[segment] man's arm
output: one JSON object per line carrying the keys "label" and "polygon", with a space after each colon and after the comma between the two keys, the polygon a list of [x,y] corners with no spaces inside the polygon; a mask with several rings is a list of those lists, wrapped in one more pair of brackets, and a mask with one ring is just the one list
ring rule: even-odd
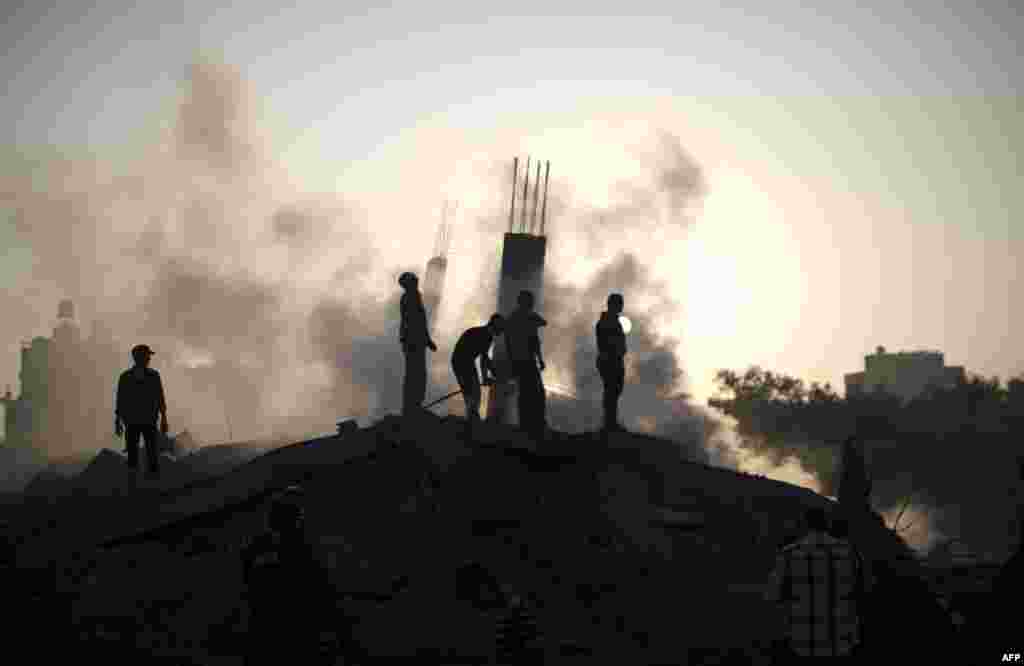
{"label": "man's arm", "polygon": [[403,295],[400,300],[400,314],[399,337],[400,343],[404,345],[406,341],[409,327],[408,321],[407,302],[407,296]]}
{"label": "man's arm", "polygon": [[482,381],[486,382],[489,376],[494,379],[496,374],[494,371],[494,367],[487,351],[480,355],[480,362],[482,373]]}
{"label": "man's arm", "polygon": [[594,330],[595,332],[596,345],[598,353],[598,359],[605,362],[609,356],[608,342],[606,333],[603,329],[602,320],[599,320],[595,326]]}
{"label": "man's arm", "polygon": [[162,378],[157,374],[158,401],[158,405],[161,418],[161,425],[166,433],[167,419],[167,411],[164,390],[162,382]]}
{"label": "man's arm", "polygon": [[530,346],[531,357],[535,358],[537,361],[541,370],[545,369],[545,364],[542,353],[540,339],[538,334],[534,333],[530,338],[529,342]]}
{"label": "man's arm", "polygon": [[115,425],[115,433],[120,434],[121,425],[124,421],[123,417],[124,397],[123,387],[124,381],[124,377],[122,374],[118,379],[115,398],[115,411],[114,415]]}
{"label": "man's arm", "polygon": [[431,336],[429,322],[425,306],[422,300],[422,296],[418,300],[419,303],[418,314],[422,328],[427,347],[433,351],[437,350],[436,345]]}

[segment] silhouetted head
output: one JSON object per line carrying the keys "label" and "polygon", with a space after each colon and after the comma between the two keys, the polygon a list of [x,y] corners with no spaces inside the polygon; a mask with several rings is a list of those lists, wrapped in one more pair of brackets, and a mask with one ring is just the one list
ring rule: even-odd
{"label": "silhouetted head", "polygon": [[820,532],[829,532],[829,524],[827,512],[823,508],[817,507],[810,507],[805,513],[805,524],[810,530]]}
{"label": "silhouetted head", "polygon": [[535,303],[533,293],[527,290],[522,290],[518,296],[517,303],[520,308],[524,310],[532,310]]}
{"label": "silhouetted head", "polygon": [[268,515],[268,527],[277,532],[287,534],[295,534],[301,532],[304,526],[305,515],[302,504],[305,497],[303,487],[296,485],[291,485],[275,495],[271,503]]}
{"label": "silhouetted head", "polygon": [[622,295],[618,293],[613,293],[608,296],[607,303],[608,311],[612,314],[616,315],[621,314],[624,308],[624,300]]}
{"label": "silhouetted head", "polygon": [[491,316],[487,325],[493,335],[502,335],[505,328],[505,318],[500,314],[496,313]]}
{"label": "silhouetted head", "polygon": [[150,361],[151,356],[155,353],[148,345],[143,344],[132,347],[131,354],[136,365],[144,367],[148,366]]}
{"label": "silhouetted head", "polygon": [[413,272],[403,272],[398,280],[399,285],[405,290],[414,289],[418,284],[418,278]]}

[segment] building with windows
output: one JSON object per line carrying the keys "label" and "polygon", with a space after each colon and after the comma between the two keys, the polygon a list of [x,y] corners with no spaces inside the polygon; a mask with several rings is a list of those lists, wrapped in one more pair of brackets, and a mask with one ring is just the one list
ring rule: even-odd
{"label": "building with windows", "polygon": [[865,371],[846,374],[844,378],[847,397],[880,394],[895,395],[906,401],[919,397],[936,388],[951,388],[965,380],[964,366],[945,366],[943,353],[936,351],[903,351],[892,353],[879,345],[875,353],[865,356]]}

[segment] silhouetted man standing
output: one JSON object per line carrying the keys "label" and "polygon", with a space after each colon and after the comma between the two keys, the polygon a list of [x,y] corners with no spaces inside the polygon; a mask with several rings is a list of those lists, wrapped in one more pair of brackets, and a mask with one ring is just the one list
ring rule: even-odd
{"label": "silhouetted man standing", "polygon": [[532,293],[524,290],[519,293],[517,309],[507,318],[505,332],[506,343],[512,374],[517,379],[519,422],[521,427],[537,439],[543,439],[546,428],[546,396],[541,373],[545,368],[538,331],[547,323],[540,315],[534,312],[534,298]]}
{"label": "silhouetted man standing", "polygon": [[322,628],[329,628],[336,616],[334,591],[327,573],[316,557],[305,535],[304,491],[301,486],[290,486],[273,497],[267,516],[267,529],[247,543],[242,550],[243,573],[250,610],[250,638],[246,663],[333,663],[333,659],[328,661],[320,660],[320,634]]}
{"label": "silhouetted man standing", "polygon": [[400,341],[405,357],[405,370],[403,388],[403,415],[408,416],[420,412],[425,399],[427,378],[426,348],[436,352],[437,348],[430,336],[426,312],[418,286],[418,278],[412,272],[405,272],[399,278],[399,284],[405,291],[400,300],[401,321],[400,330]]}
{"label": "silhouetted man standing", "polygon": [[[459,338],[454,348],[451,361],[453,371],[459,384],[465,403],[470,435],[480,420],[481,386],[480,376],[485,385],[495,380],[496,373],[488,353],[495,337],[503,333],[505,324],[504,318],[499,314],[493,314],[487,325],[468,329]],[[480,358],[481,376],[477,375],[476,358]]]}
{"label": "silhouetted man standing", "polygon": [[787,622],[786,632],[778,647],[780,663],[789,663],[792,656],[845,656],[855,654],[862,639],[862,602],[865,586],[861,556],[849,541],[832,536],[826,512],[820,508],[811,508],[806,513],[807,535],[782,549],[778,556],[768,589],[767,598],[778,605]]}
{"label": "silhouetted man standing", "polygon": [[619,317],[624,309],[624,300],[621,294],[613,293],[607,299],[607,310],[602,313],[595,327],[598,352],[597,367],[604,385],[603,405],[604,413],[604,432],[622,431],[618,419],[618,403],[624,388],[625,374],[624,357],[626,353],[626,337]]}
{"label": "silhouetted man standing", "polygon": [[148,477],[153,478],[159,477],[159,450],[157,428],[157,418],[159,414],[161,432],[166,435],[168,429],[164,391],[159,373],[148,366],[154,351],[146,345],[136,345],[131,352],[135,365],[121,374],[117,385],[115,416],[115,433],[119,436],[124,434],[129,466],[136,470],[138,463],[138,446],[140,437],[144,438],[148,464]]}
{"label": "silhouetted man standing", "polygon": [[[991,645],[988,650],[993,656],[1007,652],[1019,651],[1021,631],[1020,615],[1013,609],[1020,597],[1020,592],[1024,587],[1024,506],[1018,497],[1016,509],[1018,546],[1011,556],[1004,564],[992,584],[992,603],[987,605],[988,612],[975,619],[972,623],[979,627],[972,633],[979,638],[977,643]],[[1024,458],[1019,458],[1018,463],[1018,474],[1020,483],[1015,492],[1024,491]]]}

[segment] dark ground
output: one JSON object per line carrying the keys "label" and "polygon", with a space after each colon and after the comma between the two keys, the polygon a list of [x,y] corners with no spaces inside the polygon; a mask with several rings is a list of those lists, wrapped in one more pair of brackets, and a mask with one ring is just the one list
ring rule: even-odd
{"label": "dark ground", "polygon": [[[270,489],[302,481],[308,491],[307,531],[336,586],[362,598],[339,603],[337,627],[352,617],[354,637],[369,660],[403,657],[426,663],[486,663],[494,644],[493,620],[455,597],[454,570],[468,558],[482,562],[500,579],[534,600],[548,663],[710,664],[715,663],[767,663],[766,648],[779,628],[777,613],[760,598],[777,546],[797,536],[793,526],[807,505],[835,506],[804,488],[681,460],[674,444],[642,435],[620,434],[606,442],[591,434],[557,434],[536,453],[514,428],[488,428],[473,446],[461,440],[461,419],[428,417],[407,433],[393,418],[344,438],[325,438],[280,449],[211,476],[198,469],[169,471],[164,481],[145,486],[121,475],[118,467],[50,497],[7,497],[3,505],[15,547],[13,566],[5,571],[8,607],[20,610],[10,633],[42,653],[78,643],[79,650],[181,664],[237,663],[246,639],[247,620],[238,550],[244,540],[260,531]],[[934,601],[943,577],[933,573],[930,590],[904,544],[882,526],[867,518],[852,530],[853,537],[873,558],[893,563],[886,625],[896,643],[881,655],[960,650],[950,618]],[[960,595],[964,606],[984,604],[985,582]]]}

